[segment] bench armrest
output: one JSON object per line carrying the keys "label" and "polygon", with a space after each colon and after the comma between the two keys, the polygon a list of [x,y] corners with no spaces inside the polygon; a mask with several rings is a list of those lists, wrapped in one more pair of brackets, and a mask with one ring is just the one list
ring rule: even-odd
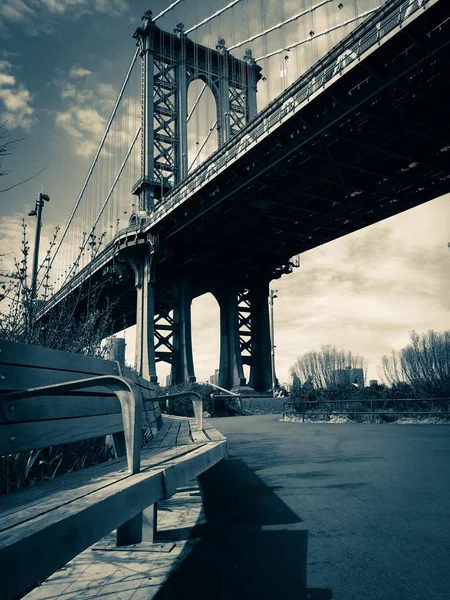
{"label": "bench armrest", "polygon": [[155,400],[169,400],[182,397],[187,397],[191,399],[193,405],[194,415],[196,419],[198,429],[201,430],[203,429],[203,400],[199,393],[191,391],[186,391],[173,394],[162,395],[155,398]]}
{"label": "bench armrest", "polygon": [[[142,418],[143,403],[140,388],[129,379],[117,376],[108,375],[93,377],[29,389],[27,390],[2,394],[3,399],[9,402],[45,395],[59,395],[86,388],[100,386],[109,388],[117,397],[121,405],[128,469],[130,473],[137,473],[140,469]],[[3,419],[9,421],[7,411],[3,410]]]}

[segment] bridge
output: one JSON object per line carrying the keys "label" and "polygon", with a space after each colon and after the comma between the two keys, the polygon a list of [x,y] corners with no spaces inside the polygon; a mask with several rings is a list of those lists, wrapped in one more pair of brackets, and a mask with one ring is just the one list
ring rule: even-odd
{"label": "bridge", "polygon": [[[112,299],[115,332],[136,323],[136,366],[142,376],[156,382],[158,361],[170,363],[173,383],[196,380],[191,337],[190,305],[194,298],[211,291],[220,306],[220,387],[264,394],[271,389],[272,374],[268,301],[269,283],[299,265],[295,257],[310,249],[450,192],[448,98],[450,90],[450,4],[445,0],[389,0],[342,23],[358,23],[353,30],[258,113],[257,92],[267,79],[259,63],[275,54],[287,62],[291,52],[329,33],[310,31],[308,36],[260,57],[245,49],[244,59],[236,58],[231,52],[317,10],[345,10],[344,3],[326,0],[307,8],[274,28],[257,32],[229,49],[221,38],[214,49],[191,40],[189,34],[206,21],[188,29],[178,22],[173,33],[161,30],[155,22],[178,4],[178,0],[156,17],[148,10],[134,35],[138,45],[96,155],[63,234],[41,274],[40,294],[43,301],[37,317],[43,323],[67,298],[78,298],[75,317],[86,311],[94,292],[101,305]],[[211,92],[215,108],[215,122],[203,129],[204,139],[196,141],[192,152],[192,116],[207,94]],[[204,150],[214,132],[218,149],[205,158]],[[211,22],[239,1],[234,0],[206,20]],[[249,382],[244,378],[244,365],[250,365]]]}

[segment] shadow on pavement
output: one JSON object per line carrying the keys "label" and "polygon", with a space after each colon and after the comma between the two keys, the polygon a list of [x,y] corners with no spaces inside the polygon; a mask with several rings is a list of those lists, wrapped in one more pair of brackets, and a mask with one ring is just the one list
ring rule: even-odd
{"label": "shadow on pavement", "polygon": [[214,467],[200,477],[206,523],[195,527],[190,537],[199,538],[192,551],[171,575],[153,600],[167,600],[192,595],[198,600],[234,600],[254,598],[261,600],[327,600],[333,597],[330,589],[307,589],[306,571],[308,531],[285,527],[301,523],[301,519],[241,459],[229,458]]}

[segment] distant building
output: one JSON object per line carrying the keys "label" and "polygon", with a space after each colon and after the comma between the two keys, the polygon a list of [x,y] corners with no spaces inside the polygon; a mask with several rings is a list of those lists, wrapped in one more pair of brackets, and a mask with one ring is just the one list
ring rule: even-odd
{"label": "distant building", "polygon": [[374,387],[378,386],[378,380],[374,379],[369,381],[369,385],[370,387]]}
{"label": "distant building", "polygon": [[209,378],[209,382],[215,385],[218,385],[219,379],[219,371],[220,370],[216,369],[214,375],[211,375]]}
{"label": "distant building", "polygon": [[172,385],[172,379],[171,374],[170,374],[166,376],[165,382],[165,386],[168,387]]}
{"label": "distant building", "polygon": [[354,368],[348,367],[344,369],[338,369],[333,371],[333,379],[337,385],[349,385],[356,384],[360,389],[364,388],[364,372],[362,368]]}

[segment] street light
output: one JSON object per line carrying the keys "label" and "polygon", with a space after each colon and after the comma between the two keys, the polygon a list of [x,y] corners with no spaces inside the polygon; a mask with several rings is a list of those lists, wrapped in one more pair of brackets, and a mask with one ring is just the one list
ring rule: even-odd
{"label": "street light", "polygon": [[30,307],[30,328],[32,325],[33,315],[36,296],[37,281],[39,250],[41,229],[42,225],[42,212],[45,200],[47,203],[50,199],[48,195],[41,192],[37,198],[35,208],[29,212],[28,216],[36,216],[37,218],[35,237],[31,282]]}
{"label": "street light", "polygon": [[272,392],[274,396],[275,390],[276,381],[275,370],[275,355],[274,332],[274,299],[278,297],[276,294],[279,291],[275,289],[276,290],[270,290],[270,311],[271,333],[271,349],[272,383]]}

